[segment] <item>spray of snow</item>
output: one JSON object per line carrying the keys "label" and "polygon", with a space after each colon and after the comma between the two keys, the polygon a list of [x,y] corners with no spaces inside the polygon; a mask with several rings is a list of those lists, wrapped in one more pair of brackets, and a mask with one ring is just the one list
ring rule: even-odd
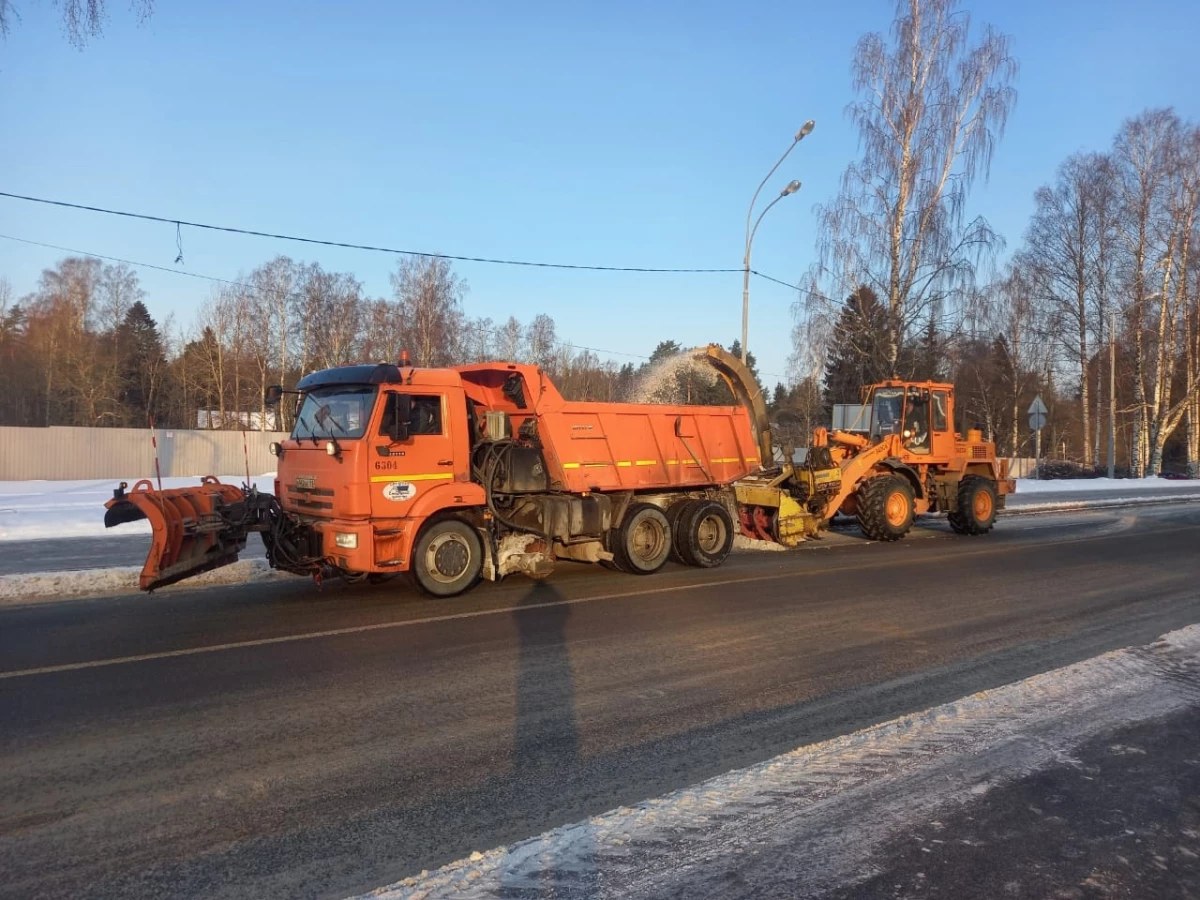
{"label": "spray of snow", "polygon": [[633,402],[657,404],[677,404],[689,402],[683,386],[690,380],[693,385],[707,387],[715,385],[719,377],[712,366],[695,355],[697,351],[688,351],[661,360],[653,365],[641,378],[634,388],[631,398]]}

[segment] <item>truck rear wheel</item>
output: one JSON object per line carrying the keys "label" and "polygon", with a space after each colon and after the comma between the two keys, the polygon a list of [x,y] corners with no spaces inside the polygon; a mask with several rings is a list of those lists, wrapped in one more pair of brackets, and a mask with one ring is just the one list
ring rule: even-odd
{"label": "truck rear wheel", "polygon": [[482,547],[477,530],[457,519],[444,519],[427,526],[418,538],[414,549],[410,570],[417,587],[427,594],[438,597],[452,597],[464,593],[478,583],[482,570]]}
{"label": "truck rear wheel", "polygon": [[861,529],[868,538],[878,541],[895,541],[904,537],[911,528],[915,516],[913,491],[907,480],[895,475],[880,475],[867,480],[858,490],[857,509],[857,518]]}
{"label": "truck rear wheel", "polygon": [[671,544],[670,559],[678,564],[685,565],[689,564],[682,547],[680,538],[682,533],[680,523],[685,514],[692,507],[692,502],[689,498],[673,502],[665,511],[671,535]]}
{"label": "truck rear wheel", "polygon": [[710,568],[719,566],[728,556],[732,548],[734,535],[732,518],[724,505],[714,500],[697,500],[689,503],[676,524],[676,539],[685,562],[695,567]]}
{"label": "truck rear wheel", "polygon": [[995,484],[989,479],[976,475],[969,475],[962,478],[958,485],[957,500],[957,508],[947,516],[953,530],[962,535],[982,535],[990,531],[994,525],[997,512],[997,494]]}
{"label": "truck rear wheel", "polygon": [[646,575],[660,570],[670,556],[672,539],[671,528],[664,512],[656,506],[646,503],[637,503],[629,507],[621,524],[613,535],[612,548],[614,559],[620,569],[629,573]]}

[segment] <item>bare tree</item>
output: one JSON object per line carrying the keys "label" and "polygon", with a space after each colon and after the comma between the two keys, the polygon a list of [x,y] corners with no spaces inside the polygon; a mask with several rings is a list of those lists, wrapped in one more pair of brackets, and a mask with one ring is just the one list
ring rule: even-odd
{"label": "bare tree", "polygon": [[498,358],[504,361],[515,362],[523,358],[524,331],[520,322],[515,317],[510,316],[497,336],[496,353]]}
{"label": "bare tree", "polygon": [[1161,301],[1161,294],[1152,290],[1156,270],[1163,269],[1162,263],[1172,255],[1165,244],[1172,229],[1167,221],[1165,196],[1178,142],[1179,120],[1171,110],[1160,109],[1148,111],[1124,123],[1115,143],[1114,160],[1121,203],[1120,229],[1125,247],[1125,278],[1128,301],[1123,312],[1133,339],[1133,372],[1134,416],[1130,465],[1134,476],[1143,475],[1150,451],[1150,408],[1147,381],[1146,331],[1150,302]]}
{"label": "bare tree", "polygon": [[528,327],[526,339],[530,362],[549,371],[554,365],[557,348],[556,327],[553,318],[544,313],[539,313]]}
{"label": "bare tree", "polygon": [[[106,0],[55,0],[61,12],[63,29],[69,41],[81,50],[91,38],[98,37],[102,32],[106,14]],[[0,37],[7,37],[14,22],[21,20],[18,8],[9,0],[0,0]],[[131,0],[130,8],[140,23],[145,21],[152,15],[154,0]]]}
{"label": "bare tree", "polygon": [[466,286],[454,273],[448,261],[434,258],[406,257],[401,260],[392,278],[400,321],[407,346],[415,364],[424,367],[452,365],[459,354],[459,342],[464,319],[461,302]]}
{"label": "bare tree", "polygon": [[1016,96],[1012,85],[1019,67],[1009,51],[1009,38],[986,26],[977,43],[970,44],[970,19],[955,0],[898,0],[890,45],[880,33],[861,37],[852,62],[853,86],[859,97],[848,112],[859,132],[862,156],[843,173],[839,197],[818,209],[821,236],[816,281],[834,283],[826,294],[842,295],[866,284],[887,302],[890,363],[894,371],[911,327],[926,323],[932,310],[954,290],[972,282],[978,265],[1000,241],[983,218],[965,220],[965,201],[976,179],[986,175]]}
{"label": "bare tree", "polygon": [[1097,154],[1076,154],[1060,165],[1054,185],[1041,187],[1035,194],[1036,209],[1026,235],[1026,248],[1020,256],[1021,264],[1029,268],[1030,286],[1048,305],[1050,314],[1059,326],[1052,329],[1077,364],[1081,404],[1084,463],[1092,466],[1090,387],[1089,383],[1090,337],[1103,334],[1103,324],[1099,317],[1104,306],[1093,296],[1097,263],[1101,253],[1101,244],[1110,238],[1105,226],[1110,217],[1104,207],[1112,197],[1107,185],[1109,167],[1104,157]]}

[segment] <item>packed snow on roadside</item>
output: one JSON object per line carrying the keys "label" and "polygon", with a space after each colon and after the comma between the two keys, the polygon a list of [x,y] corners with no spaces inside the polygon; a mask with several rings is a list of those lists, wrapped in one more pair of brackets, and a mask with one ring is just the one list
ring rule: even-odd
{"label": "packed snow on roadside", "polygon": [[1040,480],[1021,478],[1017,480],[1017,495],[1030,494],[1048,494],[1094,492],[1098,494],[1108,494],[1112,492],[1124,492],[1135,494],[1160,490],[1185,490],[1190,487],[1200,489],[1200,482],[1156,478],[1134,479],[1108,479],[1110,478]]}
{"label": "packed snow on roadside", "polygon": [[[14,481],[0,482],[0,541],[29,540],[68,537],[100,537],[117,534],[150,534],[150,526],[146,520],[123,524],[107,530],[104,525],[104,504],[122,480],[133,486],[139,479],[130,477],[121,479],[74,481]],[[200,476],[163,478],[161,483],[164,489],[194,486],[200,484]],[[273,492],[275,473],[266,473],[251,479],[260,491]],[[245,474],[221,476],[220,481],[239,486],[245,482]]]}

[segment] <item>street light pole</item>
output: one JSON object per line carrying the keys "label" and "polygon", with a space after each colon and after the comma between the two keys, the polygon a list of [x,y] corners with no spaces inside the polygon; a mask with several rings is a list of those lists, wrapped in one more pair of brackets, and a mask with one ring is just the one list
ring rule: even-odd
{"label": "street light pole", "polygon": [[767,206],[751,229],[751,222],[755,205],[763,187],[799,142],[811,132],[815,124],[813,120],[809,120],[797,131],[792,143],[760,183],[753,196],[747,215],[743,267],[744,274],[741,347],[741,357],[743,364],[747,364],[748,341],[749,282],[751,250],[753,237],[762,218],[771,207],[781,199],[797,191],[800,187],[799,181],[792,181],[771,204]]}

